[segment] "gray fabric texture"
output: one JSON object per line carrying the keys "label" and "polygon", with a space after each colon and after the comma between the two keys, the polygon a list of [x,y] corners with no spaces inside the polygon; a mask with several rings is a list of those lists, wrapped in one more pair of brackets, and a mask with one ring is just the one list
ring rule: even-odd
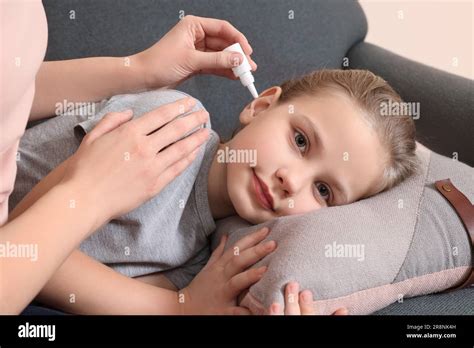
{"label": "gray fabric texture", "polygon": [[[353,293],[452,268],[472,265],[470,242],[458,216],[441,195],[433,195],[433,180],[448,178],[473,201],[473,168],[467,165],[431,152],[418,144],[417,154],[421,162],[420,171],[397,186],[378,195],[344,206],[330,207],[300,216],[286,216],[253,227],[237,216],[217,221],[217,231],[212,236],[214,249],[223,233],[230,234],[226,247],[232,246],[237,240],[263,226],[271,227],[271,232],[267,239],[277,241],[278,247],[276,251],[259,262],[254,267],[268,265],[269,269],[258,283],[250,288],[250,294],[266,308],[275,301],[283,303],[283,291],[285,284],[292,280],[298,281],[302,289],[310,289],[321,300],[328,300],[349,295]],[[340,246],[348,248],[336,257],[334,251]],[[371,299],[376,307],[381,301],[374,295]],[[457,256],[452,253],[452,246],[457,246]],[[428,292],[421,288],[416,294],[424,294]],[[430,162],[431,155],[435,159]]]}
{"label": "gray fabric texture", "polygon": [[[80,250],[125,275],[132,277],[163,271],[171,271],[165,274],[179,288],[185,287],[205,264],[209,255],[208,236],[215,228],[207,197],[207,178],[210,165],[217,149],[219,138],[211,129],[211,135],[206,144],[202,146],[194,162],[152,199],[129,213],[112,220],[80,244]],[[53,119],[27,130],[20,143],[20,158],[15,189],[10,199],[12,209],[42,177],[75,152],[84,134],[92,129],[106,113],[132,108],[134,112],[134,117],[138,117],[160,106],[185,97],[186,93],[170,90],[162,90],[130,95],[118,95],[103,103],[97,105],[99,110],[92,117],[79,109]],[[199,102],[193,110],[204,108]],[[205,125],[210,129],[210,121]]]}
{"label": "gray fabric texture", "polygon": [[428,175],[420,205],[418,220],[412,242],[404,264],[393,282],[397,282],[414,277],[462,266],[470,266],[473,259],[470,239],[463,226],[462,221],[453,209],[450,203],[439,193],[434,185],[435,181],[450,178],[452,183],[472,202],[474,202],[474,169],[465,164],[458,162],[454,163],[452,159],[432,152]]}

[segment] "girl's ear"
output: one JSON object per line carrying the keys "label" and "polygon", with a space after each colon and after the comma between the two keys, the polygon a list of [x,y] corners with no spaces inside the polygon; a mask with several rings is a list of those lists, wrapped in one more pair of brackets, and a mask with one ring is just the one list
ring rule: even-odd
{"label": "girl's ear", "polygon": [[281,95],[282,89],[278,86],[273,86],[260,93],[259,97],[255,99],[244,108],[241,113],[239,119],[241,124],[244,126],[248,125],[259,113],[266,110],[277,102]]}

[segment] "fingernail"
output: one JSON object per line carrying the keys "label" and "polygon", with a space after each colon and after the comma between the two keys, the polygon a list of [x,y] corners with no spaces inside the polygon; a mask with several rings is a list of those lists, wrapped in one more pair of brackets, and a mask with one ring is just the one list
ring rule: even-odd
{"label": "fingernail", "polygon": [[292,281],[289,285],[289,289],[291,293],[297,293],[298,291],[299,285],[297,283],[293,282]]}
{"label": "fingernail", "polygon": [[302,294],[303,301],[306,303],[310,303],[311,301],[311,297],[312,299],[311,293],[308,291],[304,291]]}
{"label": "fingernail", "polygon": [[264,227],[261,232],[264,236],[268,235],[270,230],[269,229],[268,227]]}
{"label": "fingernail", "polygon": [[266,271],[268,267],[267,266],[263,266],[259,268],[258,269],[257,271],[260,276],[262,276]]}
{"label": "fingernail", "polygon": [[233,53],[231,56],[231,62],[232,66],[236,67],[240,65],[242,60],[243,59],[241,54],[239,53]]}
{"label": "fingernail", "polygon": [[126,109],[128,110],[123,110],[125,111],[121,112],[128,116],[131,116],[133,114],[133,110],[131,109]]}
{"label": "fingernail", "polygon": [[265,250],[269,251],[270,250],[274,249],[275,245],[276,247],[276,242],[274,241],[269,241],[264,244]]}

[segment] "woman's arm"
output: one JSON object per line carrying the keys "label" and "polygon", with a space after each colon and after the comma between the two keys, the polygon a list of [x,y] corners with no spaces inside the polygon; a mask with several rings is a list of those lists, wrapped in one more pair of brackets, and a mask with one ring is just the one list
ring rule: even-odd
{"label": "woman's arm", "polygon": [[36,185],[34,187],[15,207],[9,215],[8,221],[12,221],[28,209],[54,186],[58,184],[64,176],[64,172],[70,158],[68,158],[53,170]]}
{"label": "woman's arm", "polygon": [[[51,275],[53,271],[59,267],[73,249],[93,231],[95,222],[94,202],[72,183],[59,185],[45,193],[40,199],[21,215],[0,228],[0,244],[8,244],[14,247],[19,247],[26,244],[34,246],[38,253],[34,261],[25,257],[0,257],[1,284],[0,299],[0,313],[5,314],[19,313],[31,300]],[[72,210],[69,205],[71,199],[76,200],[79,204]],[[68,234],[66,239],[64,233]]]}
{"label": "woman's arm", "polygon": [[[119,274],[108,267],[92,259],[80,251],[76,250],[71,254],[48,282],[39,295],[38,300],[71,313],[84,314],[118,314],[149,313],[176,314],[178,310],[176,289],[163,275],[155,274],[138,278],[142,283]],[[15,208],[10,215],[10,220],[14,219],[28,209],[45,194],[62,180],[69,158],[53,170],[31,190]],[[157,286],[162,286],[176,291],[155,288]],[[149,302],[153,299],[153,303]]]}
{"label": "woman's arm", "polygon": [[240,43],[254,71],[258,67],[250,57],[252,50],[245,36],[227,21],[185,15],[167,34],[151,47],[128,57],[99,57],[47,62],[42,63],[36,78],[36,92],[29,120],[41,119],[55,114],[56,103],[69,102],[94,102],[110,96],[139,90],[175,86],[196,73],[209,73],[236,79],[231,69],[237,61],[241,62],[243,58],[239,53],[221,51],[235,42]]}
{"label": "woman's arm", "polygon": [[64,99],[67,103],[83,102],[95,102],[114,95],[146,89],[145,83],[142,79],[143,74],[139,71],[139,66],[135,56],[121,58],[117,57],[98,57],[59,61],[43,62],[36,77],[36,91],[29,120],[37,120],[56,114],[57,103],[63,104]]}

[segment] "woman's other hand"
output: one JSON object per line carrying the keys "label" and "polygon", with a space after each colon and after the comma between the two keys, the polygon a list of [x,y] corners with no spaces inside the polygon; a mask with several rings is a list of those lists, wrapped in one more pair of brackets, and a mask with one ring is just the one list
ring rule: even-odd
{"label": "woman's other hand", "polygon": [[190,111],[196,102],[193,98],[184,98],[175,102],[164,105],[136,119],[130,121],[133,111],[108,113],[92,131],[87,134],[76,152],[68,161],[61,184],[68,183],[72,201],[77,197],[82,197],[83,202],[79,201],[73,204],[90,204],[96,219],[92,231],[110,219],[128,212],[142,204],[157,194],[170,182],[192,163],[200,147],[208,137],[209,129],[202,129],[180,140],[185,134],[207,122],[209,115],[206,111],[202,110],[190,114],[186,117],[174,119],[179,115]]}
{"label": "woman's other hand", "polygon": [[231,79],[235,78],[230,68],[240,64],[243,58],[240,53],[222,52],[226,47],[238,42],[248,58],[253,70],[258,67],[250,57],[252,49],[245,36],[227,21],[209,18],[205,18],[188,15],[182,19],[163,37],[154,45],[132,57],[132,64],[136,60],[148,88],[173,87],[195,74],[212,74],[226,77]]}

